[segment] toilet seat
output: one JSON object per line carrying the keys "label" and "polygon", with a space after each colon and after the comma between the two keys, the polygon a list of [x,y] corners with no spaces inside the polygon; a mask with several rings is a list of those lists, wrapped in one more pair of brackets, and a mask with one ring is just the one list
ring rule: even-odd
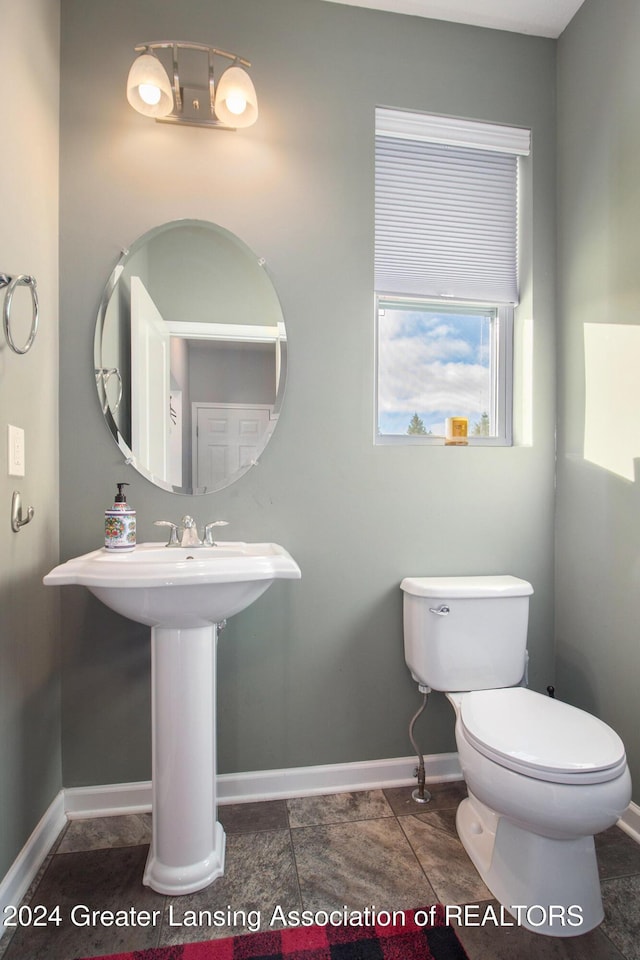
{"label": "toilet seat", "polygon": [[626,757],[623,743],[617,734],[602,721],[580,709],[522,687],[473,691],[460,696],[460,717],[465,737],[476,750],[500,765],[533,778],[550,782],[570,784],[602,783],[617,778],[626,770]]}

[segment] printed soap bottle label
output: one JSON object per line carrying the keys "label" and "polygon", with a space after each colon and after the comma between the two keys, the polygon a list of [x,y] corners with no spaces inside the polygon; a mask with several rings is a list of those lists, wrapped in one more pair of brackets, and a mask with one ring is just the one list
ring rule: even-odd
{"label": "printed soap bottle label", "polygon": [[136,544],[136,521],[135,510],[120,510],[114,509],[105,511],[105,545],[106,549],[123,550],[132,549]]}

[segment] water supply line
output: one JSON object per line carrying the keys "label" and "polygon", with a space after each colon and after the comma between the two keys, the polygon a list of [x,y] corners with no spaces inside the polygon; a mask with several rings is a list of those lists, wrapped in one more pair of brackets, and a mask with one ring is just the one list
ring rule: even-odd
{"label": "water supply line", "polygon": [[417,778],[418,782],[418,787],[412,793],[412,797],[414,801],[420,804],[428,803],[431,799],[431,795],[425,788],[425,782],[426,776],[425,772],[424,757],[418,746],[414,737],[414,727],[417,720],[426,708],[429,693],[432,692],[430,688],[418,683],[418,689],[423,695],[423,700],[421,705],[411,720],[409,727],[409,738],[418,758]]}

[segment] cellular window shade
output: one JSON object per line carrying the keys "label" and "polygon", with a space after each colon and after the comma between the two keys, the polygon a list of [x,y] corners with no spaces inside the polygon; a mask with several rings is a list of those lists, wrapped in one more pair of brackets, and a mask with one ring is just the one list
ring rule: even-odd
{"label": "cellular window shade", "polygon": [[515,153],[377,134],[375,165],[375,286],[379,293],[516,303],[518,298],[517,253],[517,227],[518,159]]}

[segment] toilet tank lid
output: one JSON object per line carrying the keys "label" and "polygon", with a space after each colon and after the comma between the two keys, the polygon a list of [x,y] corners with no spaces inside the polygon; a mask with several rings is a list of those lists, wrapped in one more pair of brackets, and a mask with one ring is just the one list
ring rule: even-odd
{"label": "toilet tank lid", "polygon": [[534,592],[530,583],[514,576],[506,575],[486,576],[417,577],[404,578],[401,583],[401,589],[406,593],[416,596],[437,599],[478,598],[528,596]]}

